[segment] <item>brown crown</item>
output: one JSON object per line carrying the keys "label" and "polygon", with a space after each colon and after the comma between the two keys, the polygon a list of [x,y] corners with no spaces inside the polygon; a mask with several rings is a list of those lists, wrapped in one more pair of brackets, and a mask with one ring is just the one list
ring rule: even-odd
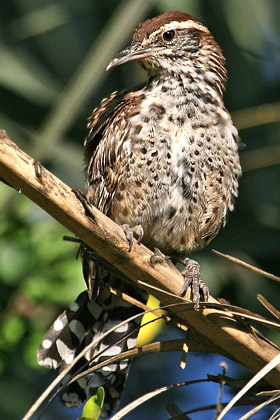
{"label": "brown crown", "polygon": [[173,21],[181,22],[188,21],[193,21],[199,23],[201,23],[192,16],[186,13],[182,12],[174,11],[170,11],[172,12],[167,12],[156,17],[145,21],[139,24],[134,32],[133,41],[137,43],[141,43],[144,39],[144,38],[148,38],[151,33],[159,29],[160,27]]}

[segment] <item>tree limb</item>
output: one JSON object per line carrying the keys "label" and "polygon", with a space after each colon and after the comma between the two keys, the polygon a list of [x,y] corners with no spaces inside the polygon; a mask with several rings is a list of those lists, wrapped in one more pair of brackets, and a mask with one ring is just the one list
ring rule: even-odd
{"label": "tree limb", "polygon": [[[121,228],[95,208],[91,207],[91,215],[90,219],[85,213],[84,206],[77,198],[72,189],[48,171],[44,167],[21,150],[9,139],[5,131],[0,131],[0,176],[13,187],[28,197],[113,265],[127,277],[137,284],[139,280],[157,288],[152,293],[164,304],[182,303],[182,299],[165,294],[163,290],[178,295],[183,284],[183,278],[177,269],[168,261],[154,266],[149,265],[152,252],[143,245],[134,244],[130,253],[128,248],[128,244]],[[214,308],[201,304],[199,310],[194,310],[193,304],[179,306],[176,311],[176,315],[188,326],[190,331],[203,343],[209,343],[209,348],[215,346],[218,352],[256,371],[259,370],[279,353],[279,348],[256,332],[248,323],[235,316],[231,312]],[[279,365],[265,377],[267,382],[276,388],[280,388],[280,367]],[[210,298],[210,302],[218,303],[215,299]],[[145,288],[149,291],[149,287],[141,285]]]}

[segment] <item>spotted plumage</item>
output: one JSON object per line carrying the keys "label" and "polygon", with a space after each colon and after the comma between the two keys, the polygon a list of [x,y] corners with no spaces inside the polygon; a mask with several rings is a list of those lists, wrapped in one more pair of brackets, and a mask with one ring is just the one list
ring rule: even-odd
{"label": "spotted plumage", "polygon": [[[173,258],[187,254],[208,244],[226,222],[228,210],[233,210],[235,197],[238,191],[238,179],[241,174],[238,152],[239,138],[230,116],[223,103],[223,95],[226,79],[225,61],[220,48],[207,28],[190,15],[180,12],[169,12],[141,24],[136,28],[131,45],[112,60],[108,68],[137,59],[148,73],[147,82],[133,89],[117,91],[105,98],[93,112],[88,123],[89,133],[85,141],[85,154],[87,165],[86,195],[89,201],[118,224],[132,227],[142,225],[144,233],[142,242],[150,248],[156,248]],[[89,256],[91,252],[85,252],[83,260],[84,272],[87,283],[93,282],[98,285],[92,301],[102,309],[101,323],[108,319],[102,299],[104,278],[100,278],[97,264]],[[119,381],[119,370],[112,367],[110,380],[104,371],[99,372],[110,396],[114,380],[118,385],[114,404],[107,398],[107,413],[117,405],[128,369],[127,364]],[[91,376],[83,382],[84,387],[79,394],[78,389],[64,391],[63,401],[69,405],[76,405],[93,392],[88,386],[89,381],[94,381],[97,376]],[[61,354],[54,343],[56,334],[46,336],[42,344],[47,347],[41,356],[41,362],[52,358],[47,351],[49,345],[59,362],[72,357],[72,351]],[[184,272],[187,281],[195,281],[189,273],[195,273],[196,278],[195,293],[196,303],[199,298],[199,288],[202,284],[198,267],[188,263]],[[79,346],[67,346],[77,354],[83,346],[87,336],[91,340],[96,326],[92,320],[93,325],[87,325],[83,334],[76,333],[79,337]],[[106,282],[111,283],[114,276],[106,274]],[[101,332],[107,325],[101,325],[98,319]],[[75,326],[80,318],[75,315]],[[120,303],[116,300],[111,307]]]}
{"label": "spotted plumage", "polygon": [[[86,155],[89,160],[87,179],[87,194],[91,202],[104,211],[119,224],[142,225],[144,229],[143,243],[151,247],[157,247],[167,254],[186,254],[209,243],[225,223],[228,210],[232,210],[238,186],[237,180],[241,173],[238,155],[238,134],[224,105],[222,96],[226,79],[223,56],[219,47],[206,27],[184,13],[171,12],[137,26],[132,45],[141,48],[163,48],[140,61],[148,70],[150,75],[146,84],[132,91],[115,92],[102,102],[94,112],[89,122],[90,131],[85,143]],[[166,43],[162,34],[172,29],[177,30],[177,37]],[[92,143],[97,147],[92,155]]]}

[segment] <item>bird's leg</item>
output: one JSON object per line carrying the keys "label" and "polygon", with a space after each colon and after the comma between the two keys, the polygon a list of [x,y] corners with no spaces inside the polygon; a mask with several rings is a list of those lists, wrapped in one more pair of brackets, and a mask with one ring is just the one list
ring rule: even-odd
{"label": "bird's leg", "polygon": [[192,292],[193,296],[193,301],[197,309],[199,307],[200,299],[200,289],[203,294],[204,301],[207,302],[209,297],[209,290],[201,277],[200,268],[199,263],[191,259],[187,258],[184,261],[185,267],[181,273],[184,277],[185,281],[183,286],[180,292],[180,296],[184,296],[188,287],[191,287]]}
{"label": "bird's leg", "polygon": [[166,260],[169,260],[170,258],[162,253],[158,248],[156,248],[154,249],[154,253],[151,257],[150,259],[150,263],[153,267],[155,264],[162,263]]}
{"label": "bird's leg", "polygon": [[143,225],[137,225],[131,228],[128,224],[124,224],[120,226],[123,230],[125,234],[127,240],[129,244],[129,252],[131,251],[133,243],[134,235],[138,236],[137,237],[137,243],[140,244],[140,243],[143,238],[144,234],[144,230],[142,226]]}

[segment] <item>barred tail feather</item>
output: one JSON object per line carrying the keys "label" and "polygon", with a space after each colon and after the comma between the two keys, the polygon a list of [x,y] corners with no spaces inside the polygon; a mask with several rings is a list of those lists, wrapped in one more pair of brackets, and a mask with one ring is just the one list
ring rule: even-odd
{"label": "barred tail feather", "polygon": [[[77,321],[82,323],[84,329],[91,321],[93,324],[94,320],[90,312],[89,314],[92,319],[90,320],[87,315],[88,310],[87,306],[88,300],[87,292],[83,291],[78,297],[55,321],[49,330],[45,335],[39,347],[37,354],[37,360],[40,365],[51,369],[55,369],[61,365],[62,361],[67,361],[69,363],[74,354],[84,337],[84,334],[81,338],[81,331],[76,328],[77,324]],[[96,306],[96,317],[98,317],[98,309]]]}
{"label": "barred tail feather", "polygon": [[[140,312],[139,308],[133,306],[119,297],[110,293],[106,288],[100,290],[95,300],[89,300],[87,291],[82,292],[70,307],[58,317],[44,337],[38,351],[38,363],[44,367],[65,369],[73,360],[87,345],[110,329],[126,319]],[[103,386],[105,390],[105,400],[101,417],[106,417],[117,407],[126,381],[130,365],[128,359],[104,367],[64,388],[61,393],[61,402],[68,407],[78,406],[85,400],[95,394],[99,386]],[[135,347],[137,339],[137,329],[141,319],[137,319],[119,327],[103,339],[97,346],[86,353],[78,362],[64,379],[63,383],[67,383],[78,371],[87,369],[91,361],[91,366],[129,349]],[[119,342],[124,337],[133,331],[133,334]]]}

